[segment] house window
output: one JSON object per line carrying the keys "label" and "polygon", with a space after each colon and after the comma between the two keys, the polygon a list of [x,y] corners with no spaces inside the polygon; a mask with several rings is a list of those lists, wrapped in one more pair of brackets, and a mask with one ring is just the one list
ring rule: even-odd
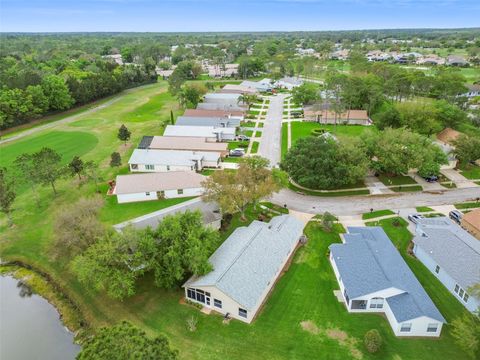
{"label": "house window", "polygon": [[167,172],[168,171],[170,171],[170,167],[168,164],[166,167]]}
{"label": "house window", "polygon": [[370,301],[370,308],[379,308],[379,309],[383,308],[383,302],[384,302],[383,298],[372,298]]}
{"label": "house window", "polygon": [[435,273],[437,273],[438,274],[440,270],[440,267],[437,265],[435,269]]}
{"label": "house window", "polygon": [[459,285],[456,285],[454,290],[456,294],[457,292],[458,294],[459,289]]}
{"label": "house window", "polygon": [[150,192],[146,192],[146,196],[150,196]]}
{"label": "house window", "polygon": [[469,296],[466,292],[463,298],[464,302],[468,302]]}
{"label": "house window", "polygon": [[214,299],[214,306],[221,309],[222,307],[222,301],[217,299]]}
{"label": "house window", "polygon": [[247,318],[247,310],[240,308],[239,309],[239,313],[238,311],[239,316],[246,318]]}
{"label": "house window", "polygon": [[402,323],[401,325],[400,332],[410,332],[411,330],[412,324],[410,323]]}
{"label": "house window", "polygon": [[145,167],[146,170],[153,170],[155,169],[154,165],[148,164],[146,164]]}
{"label": "house window", "polygon": [[184,190],[182,189],[178,189],[177,191],[177,195],[178,193],[179,195],[184,193]]}
{"label": "house window", "polygon": [[427,332],[437,332],[438,328],[438,324],[434,323],[429,323],[431,324],[428,324],[427,328]]}
{"label": "house window", "polygon": [[461,298],[462,298],[464,294],[464,290],[462,289],[461,288],[458,294],[460,297]]}
{"label": "house window", "polygon": [[198,289],[188,288],[187,291],[187,298],[191,299],[191,300],[199,302],[205,304],[210,305],[210,293],[206,292],[203,291]]}
{"label": "house window", "polygon": [[344,295],[346,302],[347,307],[349,304],[349,299],[348,295],[346,291],[346,288],[344,291]]}
{"label": "house window", "polygon": [[131,164],[131,169],[133,170],[137,170],[138,168],[138,164]]}

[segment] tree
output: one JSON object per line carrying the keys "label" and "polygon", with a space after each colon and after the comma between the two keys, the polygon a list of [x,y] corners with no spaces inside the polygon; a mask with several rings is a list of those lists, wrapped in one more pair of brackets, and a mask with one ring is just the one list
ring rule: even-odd
{"label": "tree", "polygon": [[171,94],[176,95],[181,89],[183,84],[188,80],[193,80],[197,78],[203,71],[202,66],[192,61],[181,61],[177,66],[173,72],[170,76],[168,80],[169,84],[169,90]]}
{"label": "tree", "polygon": [[12,178],[8,178],[7,169],[3,167],[0,167],[0,211],[4,213],[7,217],[10,225],[13,224],[11,216],[12,209],[12,205],[16,197],[15,186]]}
{"label": "tree", "polygon": [[35,200],[38,208],[39,204],[40,206],[39,198],[36,186],[37,182],[35,181],[36,171],[36,167],[32,160],[32,155],[24,153],[15,159],[14,164],[15,169],[18,174],[17,178],[21,180],[24,183],[29,185],[34,195]]}
{"label": "tree", "polygon": [[204,85],[198,84],[189,84],[187,85],[183,85],[181,89],[177,94],[177,97],[181,106],[189,108],[195,108],[198,104],[207,91]]}
{"label": "tree", "polygon": [[95,184],[96,192],[99,192],[99,189],[98,184],[101,179],[99,172],[98,165],[93,161],[88,161],[84,163],[84,172],[88,180],[92,180]]}
{"label": "tree", "polygon": [[163,335],[158,335],[153,338],[148,337],[144,331],[136,327],[125,321],[114,326],[101,328],[93,337],[87,339],[82,345],[82,349],[75,359],[80,360],[99,360],[108,359],[113,360],[136,359],[147,359],[176,360],[178,356],[178,352],[171,349],[168,339]]}
{"label": "tree", "polygon": [[304,104],[304,105],[312,103],[318,99],[319,99],[319,89],[316,84],[312,83],[305,82],[305,83],[299,86],[295,87],[292,91],[292,99],[294,103],[299,104]]}
{"label": "tree", "polygon": [[175,124],[174,115],[172,110],[170,110],[170,121],[171,125],[174,125]]}
{"label": "tree", "polygon": [[272,171],[267,168],[269,161],[258,156],[253,156],[243,159],[239,164],[239,169],[235,172],[228,171],[223,170],[214,172],[203,184],[205,191],[204,199],[207,201],[213,201],[217,202],[224,213],[233,214],[239,212],[242,219],[245,219],[245,211],[248,204],[254,204],[261,199],[269,196],[280,189],[280,185],[277,180],[273,175]]}
{"label": "tree", "polygon": [[455,148],[454,153],[458,159],[461,163],[466,164],[475,161],[480,158],[480,138],[470,136],[463,134],[454,142]]}
{"label": "tree", "polygon": [[382,130],[388,127],[394,128],[398,128],[402,126],[402,118],[400,113],[395,106],[389,103],[384,103],[379,110],[373,117],[374,123],[376,127]]}
{"label": "tree", "polygon": [[97,291],[105,291],[111,297],[115,299],[122,299],[135,293],[135,284],[138,277],[142,275],[151,268],[151,264],[155,251],[155,240],[149,230],[136,230],[132,228],[127,228],[122,233],[112,232],[107,234],[99,239],[85,250],[82,254],[75,257],[72,263],[72,270],[77,276],[80,282]]}
{"label": "tree", "polygon": [[325,212],[322,217],[321,225],[325,232],[331,232],[333,228],[334,221],[336,221],[337,220],[335,216],[332,214],[328,212]]}
{"label": "tree", "polygon": [[354,184],[363,178],[367,172],[368,168],[368,161],[366,156],[364,147],[359,141],[339,142],[322,136],[318,137],[310,136],[298,140],[287,153],[281,164],[281,168],[286,171],[294,181],[303,186],[314,189],[334,189],[344,185]]}
{"label": "tree", "polygon": [[381,347],[383,341],[381,336],[378,330],[376,329],[371,329],[365,333],[364,339],[364,343],[367,350],[367,351],[371,353],[375,353],[379,351]]}
{"label": "tree", "polygon": [[130,137],[131,137],[131,133],[123,123],[119,129],[118,134],[118,136],[117,134],[118,139],[125,142],[125,146]]}
{"label": "tree", "polygon": [[443,164],[448,163],[447,157],[439,152],[439,147],[428,138],[404,128],[394,129],[388,128],[379,133],[367,132],[361,137],[366,147],[368,157],[371,161],[371,167],[375,170],[381,173],[386,173],[394,176],[408,173],[412,169],[423,169],[438,167]]}
{"label": "tree", "polygon": [[152,266],[155,276],[155,282],[158,286],[166,288],[172,288],[180,282],[185,280],[187,276],[194,275],[203,275],[212,270],[211,266],[208,260],[210,256],[215,249],[219,242],[218,232],[210,228],[204,226],[201,213],[199,211],[193,212],[187,211],[187,212],[165,217],[159,224],[153,235],[156,240],[156,245],[155,258]]}
{"label": "tree", "polygon": [[99,212],[103,205],[103,200],[98,196],[91,198],[82,198],[75,203],[63,206],[59,209],[55,216],[54,225],[54,241],[52,249],[55,257],[64,256],[68,258],[79,254],[86,249],[105,234],[105,229],[102,223],[98,219]]}
{"label": "tree", "polygon": [[465,313],[463,316],[452,321],[452,328],[451,333],[454,339],[456,344],[472,358],[478,359],[479,352],[480,348],[480,320],[477,316]]}
{"label": "tree", "polygon": [[436,116],[440,123],[445,127],[457,128],[461,124],[467,122],[467,116],[466,112],[459,108],[459,107],[444,100],[439,100],[441,101],[436,101],[434,105],[436,110]]}
{"label": "tree", "polygon": [[433,104],[414,102],[404,102],[396,104],[396,109],[399,111],[402,125],[407,127],[413,131],[429,136],[442,130],[442,125],[438,119],[436,109]]}
{"label": "tree", "polygon": [[42,80],[41,86],[43,90],[44,96],[48,99],[49,109],[52,110],[64,110],[69,108],[73,105],[74,101],[70,94],[67,86],[64,79],[62,77],[55,75],[49,75]]}
{"label": "tree", "polygon": [[55,195],[58,193],[55,186],[56,181],[64,174],[64,168],[61,163],[61,156],[54,150],[50,148],[44,147],[40,151],[33,154],[30,158],[35,167],[35,170],[33,174],[33,178],[36,183],[43,185],[51,185],[52,188]]}
{"label": "tree", "polygon": [[72,176],[78,176],[79,180],[81,180],[81,175],[84,173],[85,169],[85,165],[81,158],[75,155],[68,165],[68,167]]}
{"label": "tree", "polygon": [[111,155],[110,166],[113,167],[117,167],[121,165],[121,157],[119,153],[117,152],[113,152]]}

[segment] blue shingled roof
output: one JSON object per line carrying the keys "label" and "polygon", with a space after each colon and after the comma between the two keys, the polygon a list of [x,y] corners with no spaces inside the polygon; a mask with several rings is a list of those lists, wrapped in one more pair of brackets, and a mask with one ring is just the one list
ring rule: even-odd
{"label": "blue shingled roof", "polygon": [[348,227],[348,234],[344,234],[345,244],[332,244],[330,248],[348,295],[352,299],[385,289],[392,288],[399,289],[401,293],[386,299],[397,321],[401,322],[414,319],[422,316],[426,316],[439,321],[445,322],[445,320],[381,227]]}

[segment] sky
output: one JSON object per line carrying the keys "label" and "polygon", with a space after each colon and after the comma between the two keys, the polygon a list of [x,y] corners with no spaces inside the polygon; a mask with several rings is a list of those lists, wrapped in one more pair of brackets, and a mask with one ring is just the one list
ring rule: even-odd
{"label": "sky", "polygon": [[0,0],[0,32],[81,32],[114,31],[137,32],[195,32],[218,31],[299,31],[408,28],[441,28],[480,27],[480,0],[48,0]]}

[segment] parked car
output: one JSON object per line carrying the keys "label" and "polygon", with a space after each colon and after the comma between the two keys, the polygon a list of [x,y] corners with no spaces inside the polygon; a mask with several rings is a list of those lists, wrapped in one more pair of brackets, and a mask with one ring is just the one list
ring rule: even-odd
{"label": "parked car", "polygon": [[412,223],[416,224],[420,221],[418,220],[424,219],[424,216],[420,214],[410,214],[409,213],[408,218]]}
{"label": "parked car", "polygon": [[248,136],[244,135],[238,135],[237,138],[238,141],[248,141],[251,139]]}
{"label": "parked car", "polygon": [[237,148],[230,151],[229,154],[232,157],[243,157],[245,154],[245,150],[241,148]]}
{"label": "parked car", "polygon": [[432,176],[428,176],[424,177],[425,180],[430,183],[438,181],[438,176],[434,175],[430,175]]}
{"label": "parked car", "polygon": [[463,215],[460,211],[456,210],[453,210],[449,212],[449,217],[454,221],[459,224],[461,223],[461,220]]}

